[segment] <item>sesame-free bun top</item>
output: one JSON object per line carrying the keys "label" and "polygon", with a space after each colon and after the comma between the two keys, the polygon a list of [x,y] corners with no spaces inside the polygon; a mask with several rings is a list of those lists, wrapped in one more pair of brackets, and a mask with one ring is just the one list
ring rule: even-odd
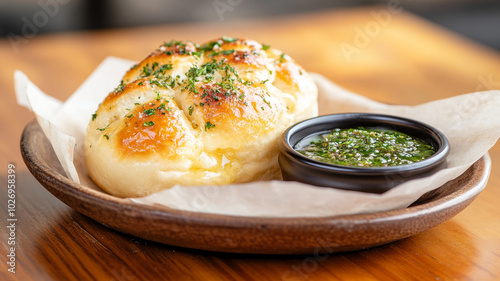
{"label": "sesame-free bun top", "polygon": [[144,196],[177,185],[217,185],[262,180],[281,179],[277,158],[278,154],[278,139],[287,127],[298,121],[317,115],[317,88],[307,72],[282,52],[251,40],[223,37],[201,45],[190,42],[171,41],[163,44],[145,59],[130,69],[124,76],[119,86],[106,97],[92,117],[86,132],[85,147],[86,166],[90,177],[105,191],[120,197],[135,197]]}

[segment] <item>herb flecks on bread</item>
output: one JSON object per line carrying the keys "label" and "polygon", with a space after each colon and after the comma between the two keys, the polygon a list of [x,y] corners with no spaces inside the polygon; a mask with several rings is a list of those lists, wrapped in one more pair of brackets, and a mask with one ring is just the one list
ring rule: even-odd
{"label": "herb flecks on bread", "polygon": [[286,128],[296,122],[317,115],[317,88],[307,72],[283,52],[251,40],[224,37],[199,45],[191,42],[171,41],[165,43],[126,73],[121,82],[104,100],[93,115],[87,129],[85,144],[85,158],[89,175],[101,188],[114,195],[122,197],[133,197],[144,196],[177,185],[218,185],[259,180],[280,179],[280,172],[277,160],[278,152],[278,139]]}

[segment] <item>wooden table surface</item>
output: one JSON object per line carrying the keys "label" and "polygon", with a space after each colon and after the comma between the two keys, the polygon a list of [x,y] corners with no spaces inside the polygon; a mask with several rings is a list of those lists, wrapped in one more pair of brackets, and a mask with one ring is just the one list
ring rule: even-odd
{"label": "wooden table surface", "polygon": [[[398,7],[375,6],[366,8],[330,11],[262,20],[171,25],[104,31],[80,32],[35,36],[13,43],[6,39],[0,40],[0,94],[1,162],[0,175],[2,186],[0,197],[2,209],[0,280],[283,280],[500,280],[500,143],[491,149],[492,173],[487,187],[469,207],[449,221],[418,235],[377,248],[335,255],[314,263],[306,256],[259,256],[224,254],[189,250],[150,242],[116,232],[72,210],[50,194],[31,176],[21,158],[19,144],[22,129],[33,117],[32,113],[16,105],[14,94],[13,70],[20,69],[45,92],[61,100],[67,99],[105,57],[111,55],[139,61],[164,41],[175,39],[201,42],[224,35],[251,38],[285,51],[309,71],[320,73],[347,89],[386,103],[412,105],[480,90],[500,89],[500,55],[494,51],[469,41],[403,11]],[[7,227],[7,188],[9,163],[15,164],[16,196],[16,225],[14,239],[9,240],[11,232]],[[8,271],[9,243],[15,241],[15,274]]]}

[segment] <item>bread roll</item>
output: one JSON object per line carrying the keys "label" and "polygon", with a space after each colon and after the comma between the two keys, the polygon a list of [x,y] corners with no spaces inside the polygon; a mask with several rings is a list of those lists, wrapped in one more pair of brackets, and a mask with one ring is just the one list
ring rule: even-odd
{"label": "bread roll", "polygon": [[125,74],[119,86],[106,97],[92,117],[86,132],[85,147],[85,156],[88,173],[95,183],[111,194],[122,197],[135,197],[144,196],[177,185],[215,185],[281,178],[278,162],[278,139],[287,127],[298,121],[317,115],[317,90],[313,81],[303,69],[284,53],[251,40],[224,37],[201,45],[188,42],[173,41],[165,43]]}

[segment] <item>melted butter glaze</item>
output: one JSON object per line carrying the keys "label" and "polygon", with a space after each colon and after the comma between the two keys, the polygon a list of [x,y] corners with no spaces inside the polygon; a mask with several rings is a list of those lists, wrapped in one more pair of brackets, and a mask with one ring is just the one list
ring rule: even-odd
{"label": "melted butter glaze", "polygon": [[120,146],[120,150],[124,155],[154,153],[161,153],[166,156],[174,156],[177,148],[183,144],[186,132],[179,117],[180,110],[170,105],[171,101],[167,99],[162,99],[153,102],[149,102],[141,106],[137,106],[124,121],[125,123],[122,129],[118,132],[117,136]]}

